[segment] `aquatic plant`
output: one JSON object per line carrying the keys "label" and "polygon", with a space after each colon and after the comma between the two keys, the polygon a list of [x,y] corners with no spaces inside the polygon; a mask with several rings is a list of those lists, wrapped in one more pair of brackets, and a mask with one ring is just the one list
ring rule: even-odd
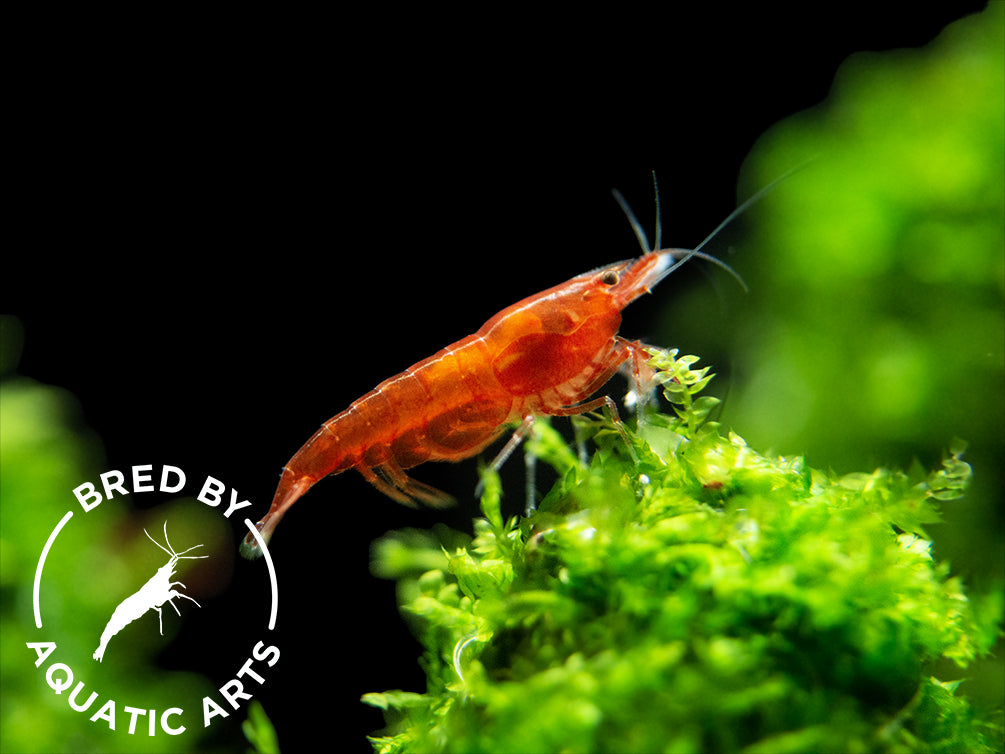
{"label": "aquatic plant", "polygon": [[558,471],[559,480],[529,516],[502,516],[500,480],[488,473],[472,539],[456,532],[396,531],[374,544],[373,567],[376,575],[398,579],[401,608],[423,645],[427,690],[368,693],[362,701],[385,710],[389,728],[371,739],[376,752],[855,751],[989,751],[1001,745],[1002,726],[959,694],[958,684],[935,676],[987,653],[1000,632],[1002,590],[974,601],[933,555],[925,526],[939,520],[938,505],[961,498],[972,473],[956,441],[936,472],[886,470],[840,475],[808,468],[802,458],[763,456],[709,418],[717,399],[697,395],[712,376],[674,351],[656,353],[652,365],[674,414],[649,413],[629,435],[630,449],[608,421],[587,418],[576,424],[579,440],[591,436],[598,449],[586,464],[551,426],[539,424],[527,450]]}

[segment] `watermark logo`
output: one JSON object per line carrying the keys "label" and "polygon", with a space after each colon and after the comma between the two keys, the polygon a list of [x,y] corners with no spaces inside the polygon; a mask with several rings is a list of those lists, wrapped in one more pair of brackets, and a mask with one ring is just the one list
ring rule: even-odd
{"label": "watermark logo", "polygon": [[[89,721],[117,735],[181,736],[190,731],[208,728],[216,721],[230,716],[253,698],[255,691],[266,683],[269,672],[278,662],[281,652],[269,635],[275,629],[278,612],[278,582],[269,550],[251,520],[236,518],[258,540],[268,571],[272,602],[264,630],[265,638],[236,651],[235,671],[230,679],[211,694],[171,700],[170,705],[160,711],[138,700],[116,699],[116,692],[94,687],[103,681],[94,672],[104,664],[126,662],[118,653],[123,637],[134,638],[145,631],[153,632],[152,612],[156,610],[160,637],[164,635],[164,608],[169,605],[175,612],[168,617],[181,622],[189,612],[205,609],[176,576],[182,561],[214,561],[204,543],[171,528],[165,516],[156,537],[144,528],[146,538],[167,557],[160,567],[130,574],[139,588],[121,597],[105,622],[94,626],[93,636],[97,644],[87,665],[80,665],[81,652],[60,648],[60,616],[43,616],[41,593],[45,590],[60,591],[58,579],[46,571],[46,563],[74,555],[60,550],[60,535],[74,519],[92,513],[105,501],[121,495],[155,492],[184,495],[189,479],[181,467],[162,465],[156,482],[153,465],[132,466],[128,474],[115,470],[102,473],[96,481],[85,481],[73,489],[69,509],[54,526],[40,553],[34,577],[33,606],[38,640],[25,642],[43,683],[67,703],[67,714],[84,714]],[[199,489],[192,504],[213,508],[227,520],[251,503],[210,475],[190,488],[189,495]],[[215,624],[227,635],[227,616],[212,616]],[[100,586],[100,574],[94,575]]]}
{"label": "watermark logo", "polygon": [[188,556],[184,554],[203,545],[197,544],[177,554],[172,548],[167,533],[167,524],[165,520],[164,529],[165,547],[161,545],[144,529],[144,533],[152,542],[169,555],[169,560],[135,593],[130,595],[118,604],[102,632],[100,642],[93,655],[94,660],[101,661],[111,638],[117,634],[129,624],[136,620],[152,609],[157,611],[161,635],[163,635],[163,618],[161,606],[166,603],[171,605],[180,618],[181,614],[173,600],[177,598],[184,598],[201,607],[195,599],[172,588],[176,586],[185,586],[181,581],[171,581],[179,560],[208,558],[208,555]]}

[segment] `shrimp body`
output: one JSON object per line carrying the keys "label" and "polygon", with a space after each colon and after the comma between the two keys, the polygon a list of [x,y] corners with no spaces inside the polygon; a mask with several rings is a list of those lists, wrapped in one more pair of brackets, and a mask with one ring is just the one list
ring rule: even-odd
{"label": "shrimp body", "polygon": [[102,632],[98,646],[92,656],[94,660],[101,662],[110,640],[129,624],[141,617],[152,608],[158,612],[160,632],[163,636],[161,607],[167,602],[180,617],[180,612],[174,602],[174,598],[182,598],[199,605],[195,599],[172,588],[177,585],[184,586],[182,582],[171,580],[176,570],[178,561],[182,559],[201,559],[209,556],[188,556],[184,554],[203,545],[198,544],[179,553],[174,551],[167,535],[167,520],[164,525],[165,547],[152,538],[144,528],[144,533],[155,545],[170,555],[169,560],[136,592],[118,604]]}
{"label": "shrimp body", "polygon": [[[381,384],[324,424],[285,465],[272,505],[257,527],[267,543],[284,512],[321,478],[353,468],[392,499],[407,504],[443,505],[452,501],[449,496],[407,476],[403,471],[427,461],[458,461],[479,453],[513,424],[520,423],[525,435],[535,416],[578,414],[611,403],[607,396],[588,401],[630,357],[642,365],[649,357],[640,344],[618,337],[622,308],[643,294],[686,259],[698,251],[674,249],[656,251],[589,272],[513,304],[488,320],[480,329]],[[246,536],[241,553],[252,558],[261,554],[253,535]]]}

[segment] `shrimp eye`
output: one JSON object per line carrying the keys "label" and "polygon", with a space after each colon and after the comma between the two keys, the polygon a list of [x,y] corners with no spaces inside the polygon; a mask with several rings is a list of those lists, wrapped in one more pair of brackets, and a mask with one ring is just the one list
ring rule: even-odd
{"label": "shrimp eye", "polygon": [[607,271],[600,277],[600,281],[604,284],[610,286],[616,285],[619,281],[619,275],[614,271]]}

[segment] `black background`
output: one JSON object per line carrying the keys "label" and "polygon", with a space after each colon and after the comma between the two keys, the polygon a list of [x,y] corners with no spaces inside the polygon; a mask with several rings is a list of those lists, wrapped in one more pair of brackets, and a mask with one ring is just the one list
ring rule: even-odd
{"label": "black background", "polygon": [[[19,373],[73,391],[88,423],[104,441],[108,468],[164,462],[227,481],[264,513],[282,465],[322,422],[382,380],[470,332],[503,306],[595,266],[638,254],[637,245],[609,190],[619,187],[651,231],[651,170],[659,175],[666,245],[689,246],[699,242],[737,204],[736,179],[743,158],[766,127],[825,98],[836,68],[850,53],[926,44],[948,23],[983,4],[903,7],[903,15],[889,18],[847,4],[808,6],[782,12],[717,5],[686,13],[580,9],[566,18],[485,16],[370,20],[347,18],[260,19],[154,41],[139,29],[112,52],[100,45],[73,59],[40,55],[26,63],[13,106],[11,226],[2,279],[2,309],[18,315],[26,333]],[[368,574],[369,543],[388,530],[444,522],[466,529],[474,510],[475,461],[457,467],[429,464],[415,476],[462,499],[452,512],[412,511],[386,500],[352,473],[319,484],[284,520],[273,543],[282,596],[277,636],[283,656],[259,695],[289,752],[308,739],[342,750],[369,750],[363,737],[383,726],[381,714],[357,701],[366,691],[425,688],[416,661],[420,651],[396,613],[393,586]],[[656,296],[627,310],[622,333],[637,338]],[[235,595],[254,567],[241,561],[235,575]],[[224,682],[232,669],[204,661]]]}

